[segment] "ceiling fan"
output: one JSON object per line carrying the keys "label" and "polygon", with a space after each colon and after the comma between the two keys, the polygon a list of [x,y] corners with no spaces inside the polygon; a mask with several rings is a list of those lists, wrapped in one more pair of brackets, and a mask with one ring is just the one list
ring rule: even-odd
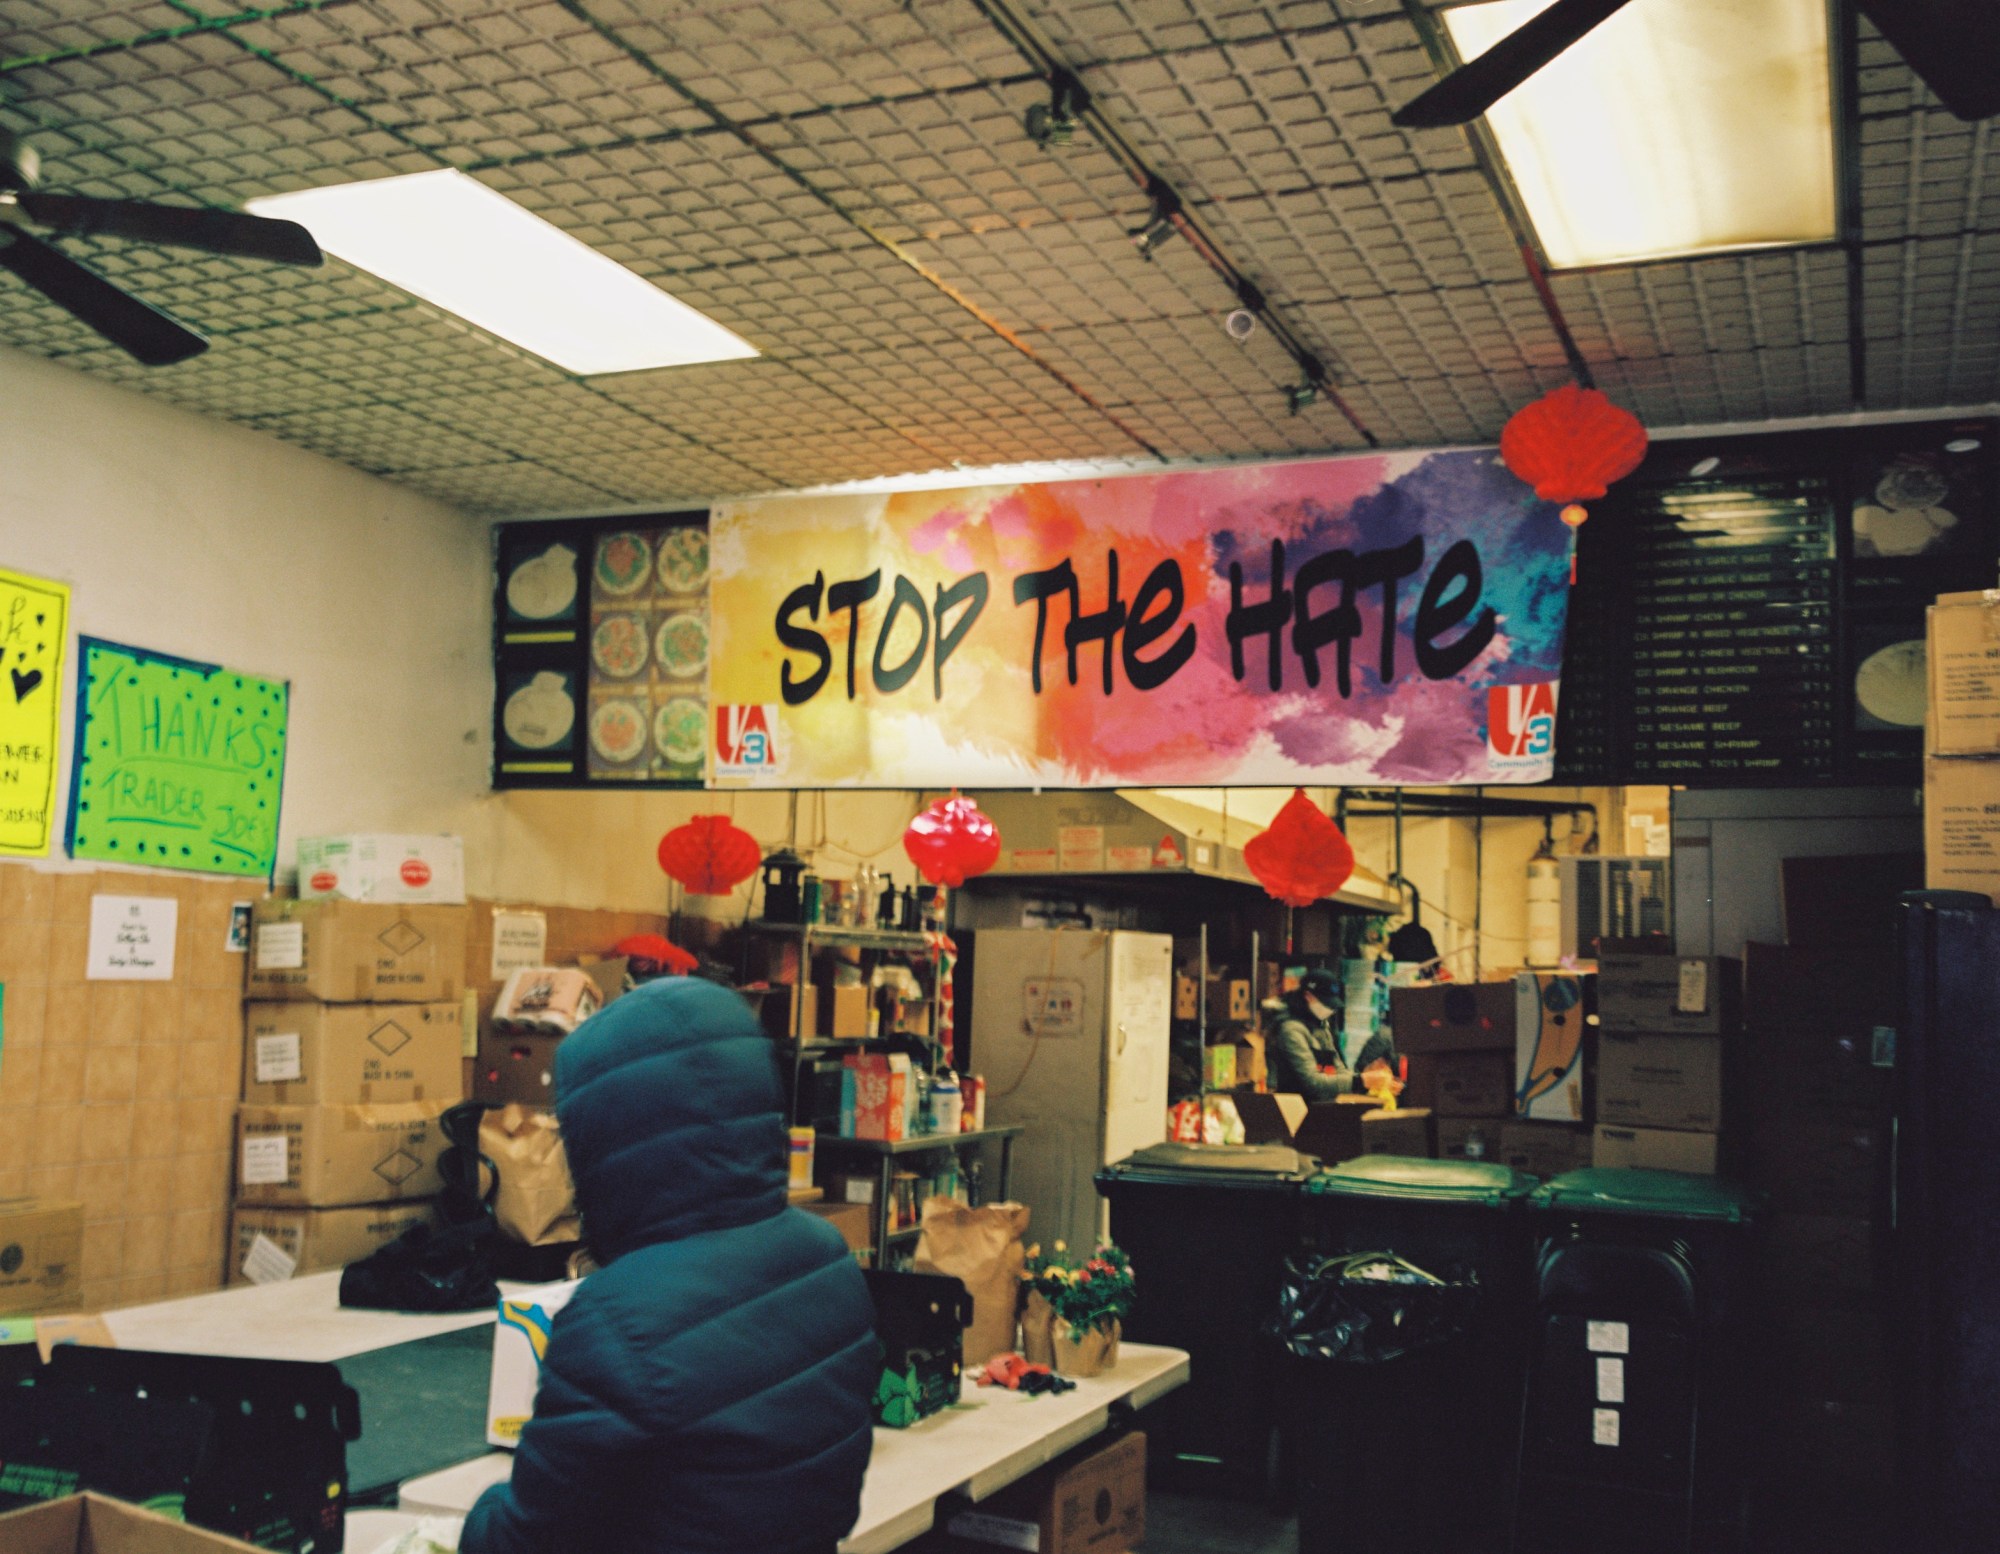
{"label": "ceiling fan", "polygon": [[[2000,7],[1987,0],[1855,0],[1859,10],[1875,25],[1951,112],[1962,120],[1975,121],[2000,114],[2000,73],[1990,62],[2000,54]],[[1458,126],[1472,121],[1624,7],[1632,0],[1556,0],[1481,56],[1455,70],[1392,115],[1393,123],[1406,128]]]}
{"label": "ceiling fan", "polygon": [[322,264],[322,252],[308,231],[297,223],[214,209],[39,192],[40,157],[30,144],[0,130],[0,266],[146,365],[165,365],[185,360],[207,349],[208,340],[162,311],[126,292],[94,270],[28,231],[28,224],[57,235],[105,235],[223,255],[312,267]]}

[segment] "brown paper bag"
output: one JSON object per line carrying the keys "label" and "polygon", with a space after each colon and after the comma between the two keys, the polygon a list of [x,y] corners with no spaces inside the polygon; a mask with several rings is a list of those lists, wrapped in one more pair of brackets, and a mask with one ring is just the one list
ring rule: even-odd
{"label": "brown paper bag", "polygon": [[532,1247],[580,1240],[581,1231],[564,1147],[553,1115],[513,1103],[485,1114],[480,1127],[480,1151],[496,1164],[500,1185],[493,1205],[502,1234]]}
{"label": "brown paper bag", "polygon": [[969,1208],[949,1198],[933,1197],[924,1204],[921,1235],[914,1259],[915,1271],[957,1276],[974,1299],[974,1320],[964,1336],[964,1363],[969,1368],[985,1365],[994,1355],[1015,1350],[1025,1253],[1022,1241],[1031,1213],[1025,1204],[1008,1203]]}

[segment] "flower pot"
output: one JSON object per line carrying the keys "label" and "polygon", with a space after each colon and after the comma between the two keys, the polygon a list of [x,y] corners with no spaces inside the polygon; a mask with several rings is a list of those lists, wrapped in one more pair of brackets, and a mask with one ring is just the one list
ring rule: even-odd
{"label": "flower pot", "polygon": [[1030,1364],[1054,1365],[1053,1328],[1056,1319],[1051,1304],[1039,1291],[1030,1288],[1021,1319],[1022,1355]]}
{"label": "flower pot", "polygon": [[1053,1367],[1059,1374],[1075,1377],[1091,1377],[1115,1367],[1120,1326],[1115,1320],[1107,1327],[1076,1331],[1063,1319],[1057,1318],[1053,1325]]}

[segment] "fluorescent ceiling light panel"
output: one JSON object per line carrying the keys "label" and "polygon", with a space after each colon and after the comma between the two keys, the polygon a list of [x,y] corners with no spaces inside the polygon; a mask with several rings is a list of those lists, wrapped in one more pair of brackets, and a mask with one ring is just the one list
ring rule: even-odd
{"label": "fluorescent ceiling light panel", "polygon": [[[1486,119],[1550,264],[1565,268],[1632,262],[1721,250],[1827,241],[1836,235],[1835,167],[1826,0],[1635,0],[1487,111]],[[1548,0],[1487,0],[1441,13],[1459,57],[1473,60],[1547,6]]]}
{"label": "fluorescent ceiling light panel", "polygon": [[307,228],[325,251],[577,375],[589,376],[756,357],[758,351],[731,331],[496,191],[457,170],[446,169],[252,199],[245,207],[255,214],[295,220]]}

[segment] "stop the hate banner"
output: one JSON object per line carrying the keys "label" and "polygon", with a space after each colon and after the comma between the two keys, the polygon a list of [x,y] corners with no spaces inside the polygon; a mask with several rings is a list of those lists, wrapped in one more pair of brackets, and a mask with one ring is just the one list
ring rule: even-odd
{"label": "stop the hate banner", "polygon": [[1549,780],[1567,600],[1568,529],[1488,448],[939,491],[775,498],[723,503],[712,512],[711,780],[717,785],[950,787],[1259,784],[1512,784]]}

